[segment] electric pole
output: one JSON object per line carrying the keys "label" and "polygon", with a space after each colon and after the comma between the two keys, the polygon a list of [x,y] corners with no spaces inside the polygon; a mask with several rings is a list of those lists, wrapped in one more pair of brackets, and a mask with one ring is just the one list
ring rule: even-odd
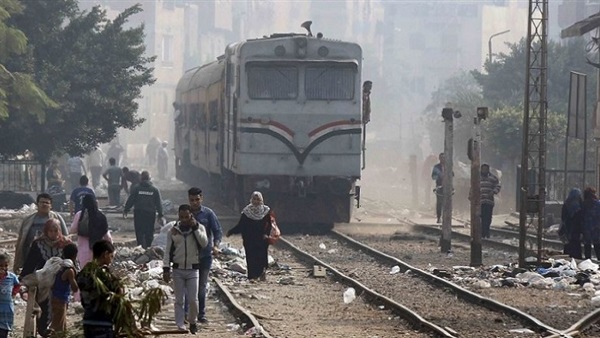
{"label": "electric pole", "polygon": [[442,233],[440,241],[441,252],[446,253],[451,251],[452,216],[453,175],[453,122],[455,118],[460,118],[462,114],[458,111],[455,111],[451,108],[447,107],[442,110],[442,116],[444,121],[445,127],[444,152],[444,165],[442,189],[443,189],[443,200],[442,223]]}
{"label": "electric pole", "polygon": [[482,239],[481,216],[481,198],[480,179],[481,175],[480,166],[480,156],[481,130],[480,126],[481,120],[486,119],[488,114],[488,107],[478,107],[476,115],[474,119],[474,136],[469,145],[469,157],[471,160],[471,190],[470,194],[471,210],[471,257],[470,266],[480,266],[483,264],[482,259]]}

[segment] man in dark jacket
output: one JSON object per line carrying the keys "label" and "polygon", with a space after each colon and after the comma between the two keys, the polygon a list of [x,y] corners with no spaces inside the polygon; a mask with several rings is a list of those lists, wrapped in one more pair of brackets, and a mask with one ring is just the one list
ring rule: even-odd
{"label": "man in dark jacket", "polygon": [[162,202],[159,190],[150,182],[150,176],[147,170],[141,173],[141,183],[132,190],[125,205],[123,217],[126,218],[129,211],[133,206],[134,210],[134,225],[137,244],[145,248],[149,247],[153,241],[154,226],[157,213],[161,224],[164,224]]}
{"label": "man in dark jacket", "polygon": [[490,168],[488,164],[483,164],[481,167],[480,192],[481,204],[481,214],[482,236],[484,238],[490,238],[490,229],[494,205],[494,196],[500,192],[500,183],[497,177],[490,173]]}
{"label": "man in dark jacket", "polygon": [[436,185],[436,189],[434,190],[436,195],[436,211],[437,223],[441,223],[443,197],[442,184],[443,186],[443,175],[445,168],[445,162],[444,153],[439,153],[439,163],[433,166],[431,177],[435,181]]}

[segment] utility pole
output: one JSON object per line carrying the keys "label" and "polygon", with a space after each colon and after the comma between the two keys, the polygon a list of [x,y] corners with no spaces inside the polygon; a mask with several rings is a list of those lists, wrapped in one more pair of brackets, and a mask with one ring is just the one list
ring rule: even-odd
{"label": "utility pole", "polygon": [[547,113],[547,26],[548,0],[529,0],[529,5],[526,60],[527,65],[526,72],[523,125],[523,134],[520,185],[520,210],[519,263],[520,267],[525,266],[525,248],[528,214],[534,220],[537,215],[537,252],[538,264],[541,260],[542,248],[542,238],[545,220],[546,181],[546,135]]}
{"label": "utility pole", "polygon": [[474,136],[469,145],[469,157],[471,160],[471,191],[470,195],[471,209],[471,255],[470,266],[480,266],[483,264],[482,259],[482,242],[481,213],[481,201],[480,178],[481,174],[480,167],[480,156],[481,130],[480,126],[481,120],[486,119],[488,114],[488,107],[478,107],[476,115],[474,119]]}
{"label": "utility pole", "polygon": [[451,107],[447,107],[442,110],[442,115],[445,126],[444,153],[445,166],[443,173],[443,200],[442,223],[442,233],[440,241],[441,251],[443,253],[447,253],[451,251],[452,216],[453,175],[453,122],[454,118],[460,118],[462,114],[458,111],[454,111]]}

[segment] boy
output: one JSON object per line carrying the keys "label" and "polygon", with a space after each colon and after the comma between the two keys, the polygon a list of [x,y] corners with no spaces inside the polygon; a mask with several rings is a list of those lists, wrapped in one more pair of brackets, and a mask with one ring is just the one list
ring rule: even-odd
{"label": "boy", "polygon": [[63,260],[62,267],[56,275],[52,290],[51,307],[51,328],[53,332],[53,336],[62,336],[63,331],[66,331],[67,321],[66,321],[69,298],[71,291],[75,293],[78,291],[78,286],[75,279],[76,275],[75,266],[74,262],[76,261],[78,252],[77,246],[73,243],[69,243],[64,247],[62,252]]}
{"label": "boy", "polygon": [[10,257],[5,253],[0,253],[0,338],[4,338],[8,337],[8,333],[13,330],[14,314],[14,306],[13,299],[20,290],[20,286],[18,278],[16,275],[8,270],[10,262]]}
{"label": "boy", "polygon": [[175,320],[177,327],[181,330],[185,330],[184,319],[184,293],[187,300],[189,300],[189,307],[188,320],[190,324],[189,329],[190,333],[195,334],[197,330],[198,303],[199,251],[203,248],[207,246],[208,240],[204,227],[199,225],[193,217],[190,205],[184,204],[179,207],[179,220],[167,235],[167,241],[165,253],[163,261],[163,278],[165,282],[169,282],[171,275],[171,262],[173,266],[173,274],[175,299]]}
{"label": "boy", "polygon": [[[107,338],[111,338],[115,337],[113,323],[113,314],[110,310],[109,297],[109,292],[118,293],[122,293],[123,289],[119,279],[110,272],[108,268],[114,257],[114,246],[108,241],[102,240],[97,242],[93,246],[93,260],[87,264],[77,276],[77,283],[81,293],[81,302],[84,309],[83,322],[84,334],[85,338],[93,338],[98,337]],[[99,288],[96,284],[94,278],[103,285]]]}

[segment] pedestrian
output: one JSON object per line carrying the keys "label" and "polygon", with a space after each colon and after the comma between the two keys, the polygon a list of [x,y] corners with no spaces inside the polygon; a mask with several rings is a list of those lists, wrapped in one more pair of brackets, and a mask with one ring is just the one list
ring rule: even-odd
{"label": "pedestrian", "polygon": [[132,190],[127,200],[124,208],[123,217],[126,218],[129,211],[133,206],[134,210],[134,225],[137,244],[145,248],[149,247],[152,243],[154,231],[154,227],[157,213],[160,224],[164,224],[162,201],[159,190],[152,184],[148,171],[141,172],[141,183]]}
{"label": "pedestrian", "polygon": [[14,273],[9,271],[10,257],[7,253],[0,253],[0,338],[6,338],[9,336],[9,332],[13,331],[14,327],[14,299],[20,290],[20,283],[18,277]]}
{"label": "pedestrian", "polygon": [[82,175],[79,180],[79,187],[75,188],[72,192],[70,196],[69,203],[69,209],[71,217],[77,212],[81,210],[82,201],[85,195],[92,195],[95,201],[95,193],[93,189],[88,186],[89,182],[88,176]]}
{"label": "pedestrian", "polygon": [[157,158],[157,166],[159,179],[163,180],[166,179],[166,175],[168,170],[168,153],[167,148],[168,142],[163,140],[162,145],[158,151]]}
{"label": "pedestrian", "polygon": [[122,187],[123,181],[123,177],[122,170],[116,164],[115,158],[110,158],[109,160],[110,166],[102,175],[105,180],[107,180],[108,186],[108,190],[109,206],[120,206],[120,192]]}
{"label": "pedestrian", "polygon": [[40,193],[36,199],[37,211],[24,219],[18,231],[18,236],[15,251],[15,256],[13,268],[13,271],[18,274],[23,266],[25,259],[28,255],[34,239],[42,235],[45,223],[50,219],[54,219],[58,221],[61,227],[61,232],[65,237],[68,233],[66,225],[61,215],[52,211],[52,197],[46,193]]}
{"label": "pedestrian", "polygon": [[[123,188],[127,194],[130,194],[133,189],[138,185],[141,183],[141,175],[138,171],[134,170],[130,170],[127,166],[122,168],[123,176],[123,180],[122,182]],[[131,182],[131,185],[128,187],[127,181]]]}
{"label": "pedestrian", "polygon": [[582,259],[581,238],[583,231],[583,218],[584,218],[582,193],[579,189],[575,188],[570,191],[566,200],[564,201],[561,212],[561,223],[558,234],[564,244],[564,254],[568,254],[571,258]]}
{"label": "pedestrian", "polygon": [[107,156],[110,160],[110,158],[114,158],[115,160],[115,165],[118,166],[120,165],[122,157],[124,152],[124,148],[121,145],[118,139],[114,139],[110,144],[109,148],[107,151]]}
{"label": "pedestrian", "polygon": [[[61,257],[63,248],[70,243],[69,239],[62,234],[60,222],[56,219],[48,219],[44,225],[42,235],[34,240],[24,262],[20,277],[21,280],[30,274],[35,273],[35,271],[43,268],[46,262],[53,257]],[[48,336],[50,320],[50,300],[47,298],[38,302],[42,314],[36,318],[36,325],[38,334],[44,337]]]}
{"label": "pedestrian", "polygon": [[100,178],[105,161],[105,155],[101,148],[97,147],[90,153],[87,160],[91,175],[92,183],[92,188],[97,188],[100,183]]}
{"label": "pedestrian", "polygon": [[597,259],[600,259],[600,202],[597,197],[595,188],[588,187],[584,190],[583,197],[583,231],[584,253],[585,259],[592,259],[592,244],[594,245],[594,249]]}
{"label": "pedestrian", "polygon": [[440,162],[433,166],[431,177],[436,183],[436,187],[434,191],[436,195],[436,211],[437,223],[441,223],[442,210],[443,198],[443,179],[445,167],[445,160],[444,153],[440,153],[438,157]]}
{"label": "pedestrian", "polygon": [[52,331],[51,337],[64,337],[67,326],[67,311],[69,303],[69,299],[71,292],[75,293],[79,290],[75,279],[77,272],[75,268],[75,262],[77,258],[78,250],[77,245],[70,243],[63,248],[62,254],[63,262],[60,269],[56,275],[52,289],[51,306],[51,323],[50,327]]}
{"label": "pedestrian", "polygon": [[213,258],[213,254],[217,253],[223,234],[221,225],[214,211],[206,206],[202,205],[203,199],[203,194],[201,189],[197,187],[193,187],[188,190],[188,198],[192,213],[196,221],[204,226],[208,240],[208,244],[201,250],[200,255],[199,283],[198,294],[199,307],[198,316],[199,323],[207,323],[205,307],[206,301],[206,293],[209,273],[211,268]]}
{"label": "pedestrian", "polygon": [[85,265],[81,272],[78,274],[76,279],[81,295],[81,303],[84,309],[83,320],[83,329],[85,338],[114,338],[114,309],[111,294],[122,294],[124,290],[119,278],[110,272],[109,267],[114,257],[114,246],[109,242],[105,240],[97,241],[93,246],[93,260]]}
{"label": "pedestrian", "polygon": [[246,255],[248,279],[254,281],[259,278],[264,281],[266,278],[266,269],[268,265],[268,244],[267,240],[270,234],[271,210],[268,206],[264,204],[263,196],[260,192],[256,191],[252,193],[250,203],[243,210],[237,225],[227,232],[227,237],[236,234],[241,234]]}
{"label": "pedestrian", "polygon": [[101,240],[106,240],[112,243],[112,238],[108,228],[108,224],[106,216],[98,209],[96,201],[90,194],[83,197],[82,205],[82,209],[75,214],[70,228],[68,233],[77,235],[78,257],[79,266],[83,267],[92,260],[93,256],[92,249],[94,244]]}
{"label": "pedestrian", "polygon": [[153,167],[156,163],[157,157],[158,148],[160,147],[161,143],[160,139],[155,136],[149,140],[149,141],[146,148],[146,155],[148,162],[149,165]]}
{"label": "pedestrian", "polygon": [[208,240],[204,227],[200,226],[193,217],[190,205],[184,204],[179,207],[179,220],[167,234],[167,238],[165,254],[163,260],[163,278],[165,282],[169,283],[171,275],[171,264],[173,269],[173,275],[175,299],[175,323],[180,330],[185,330],[184,317],[184,294],[189,306],[188,316],[189,328],[190,333],[195,334],[197,330],[198,302],[198,282],[200,265],[199,258],[199,254],[202,248],[206,247]]}
{"label": "pedestrian", "polygon": [[81,157],[77,156],[73,156],[68,159],[67,165],[69,169],[69,176],[70,190],[74,189],[79,186],[79,181],[82,174],[87,176],[87,172],[83,161]]}
{"label": "pedestrian", "polygon": [[48,184],[48,188],[55,186],[62,187],[64,182],[62,173],[59,167],[57,159],[52,159],[51,163],[46,172],[46,177]]}
{"label": "pedestrian", "polygon": [[482,236],[484,238],[490,238],[490,229],[495,201],[494,200],[494,196],[500,192],[500,183],[497,177],[490,172],[490,168],[488,164],[483,164],[480,168],[480,190],[481,212]]}

